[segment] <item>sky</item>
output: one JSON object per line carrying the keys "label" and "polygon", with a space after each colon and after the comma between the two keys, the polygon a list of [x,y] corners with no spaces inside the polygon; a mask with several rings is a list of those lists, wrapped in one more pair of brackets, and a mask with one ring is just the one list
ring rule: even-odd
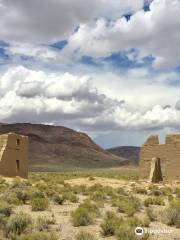
{"label": "sky", "polygon": [[123,145],[141,145],[150,134],[159,134],[161,143],[163,143],[165,135],[169,133],[180,132],[180,17],[180,0],[47,0],[0,0],[0,122],[6,123],[27,122],[64,126],[88,133],[98,144],[105,148]]}

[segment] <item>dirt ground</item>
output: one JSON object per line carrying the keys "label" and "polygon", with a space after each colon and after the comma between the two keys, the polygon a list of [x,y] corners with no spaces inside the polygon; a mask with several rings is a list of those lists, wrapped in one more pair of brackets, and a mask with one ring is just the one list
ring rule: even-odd
{"label": "dirt ground", "polygon": [[[112,237],[102,237],[100,225],[103,217],[107,211],[115,211],[115,208],[110,205],[112,204],[105,203],[100,209],[101,217],[96,219],[95,224],[83,227],[74,227],[71,222],[70,216],[71,212],[77,208],[79,204],[83,202],[88,196],[78,195],[79,199],[78,203],[67,202],[62,205],[56,205],[51,202],[49,209],[42,212],[32,212],[30,205],[23,205],[15,207],[15,212],[19,212],[22,211],[31,215],[35,219],[40,216],[47,217],[53,217],[56,219],[56,223],[53,227],[59,234],[59,240],[73,240],[75,235],[79,232],[80,229],[87,230],[92,233],[100,240],[106,240],[104,239],[112,240],[116,238]],[[107,178],[100,177],[96,177],[92,179],[88,178],[77,178],[64,181],[72,186],[82,185],[83,184],[89,187],[95,184],[100,184],[104,186],[109,186],[115,189],[121,187],[128,192],[135,186],[140,187],[148,188],[149,184],[148,182],[137,181],[137,182]],[[146,228],[149,233],[151,231],[149,240],[180,240],[180,229],[173,227],[171,227],[159,222],[151,222],[149,228]],[[166,186],[175,187],[175,185],[170,184],[162,184],[158,186]],[[143,201],[144,195],[138,194],[138,199],[139,197]],[[157,210],[162,208],[162,206],[153,206]],[[177,183],[176,187],[179,187],[179,183]],[[161,233],[156,232],[158,231],[162,231]],[[162,232],[165,231],[165,233]]]}

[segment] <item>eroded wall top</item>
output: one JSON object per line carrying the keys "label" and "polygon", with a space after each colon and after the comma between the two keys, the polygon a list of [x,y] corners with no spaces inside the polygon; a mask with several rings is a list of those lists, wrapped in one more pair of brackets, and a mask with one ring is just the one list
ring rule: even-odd
{"label": "eroded wall top", "polygon": [[[168,134],[165,139],[165,144],[161,144],[164,145],[175,144],[179,144],[180,146],[180,134]],[[149,145],[147,146],[159,145],[159,139],[158,135],[152,135],[149,137],[148,138],[143,145],[144,146]]]}

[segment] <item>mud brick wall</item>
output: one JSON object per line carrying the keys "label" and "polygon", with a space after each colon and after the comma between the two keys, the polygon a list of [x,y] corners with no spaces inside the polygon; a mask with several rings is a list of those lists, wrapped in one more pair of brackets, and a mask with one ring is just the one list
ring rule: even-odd
{"label": "mud brick wall", "polygon": [[161,163],[161,167],[163,178],[163,180],[180,180],[180,134],[174,134],[172,135],[167,135],[165,140],[165,144],[159,144],[159,140],[157,135],[151,136],[149,137],[145,143],[141,146],[140,155],[140,177],[144,179],[149,179],[152,158],[156,158],[154,157],[160,158]]}
{"label": "mud brick wall", "polygon": [[27,178],[28,176],[28,137],[12,133],[8,133],[10,134],[6,134],[0,135],[0,175],[7,177],[12,177],[19,176],[23,178]]}

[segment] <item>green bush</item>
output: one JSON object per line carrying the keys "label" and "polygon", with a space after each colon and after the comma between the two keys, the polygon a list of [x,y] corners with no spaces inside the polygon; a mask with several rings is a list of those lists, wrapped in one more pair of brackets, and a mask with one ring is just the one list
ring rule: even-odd
{"label": "green bush", "polygon": [[11,188],[14,189],[14,188],[19,189],[17,188],[22,189],[26,186],[26,182],[21,179],[22,178],[17,177],[14,179],[13,180],[11,184]]}
{"label": "green bush", "polygon": [[32,211],[42,211],[46,210],[49,206],[49,200],[46,198],[33,198],[31,201]]}
{"label": "green bush", "polygon": [[146,199],[145,198],[144,204],[147,208],[149,205],[165,205],[164,200],[162,197],[156,196],[158,197],[150,197]]}
{"label": "green bush", "polygon": [[137,194],[142,194],[146,195],[147,194],[147,190],[143,188],[137,187],[134,189],[134,192]]}
{"label": "green bush", "polygon": [[150,221],[152,222],[157,220],[157,216],[154,212],[154,210],[150,207],[149,206],[146,210],[147,215]]}
{"label": "green bush", "polygon": [[30,216],[29,215],[22,212],[18,213],[10,216],[10,218],[9,218],[7,223],[6,230],[7,236],[11,235],[9,234],[14,234],[19,235],[23,233],[28,229],[30,228],[32,224],[32,220]]}
{"label": "green bush", "polygon": [[114,199],[113,203],[113,207],[114,206],[118,207],[118,210],[119,212],[127,214],[128,216],[132,216],[137,212],[140,210],[140,206],[141,206],[139,199],[132,196],[119,196],[118,198]]}
{"label": "green bush", "polygon": [[94,201],[102,201],[106,200],[107,196],[105,192],[101,191],[97,190],[99,191],[92,192],[91,196],[90,194],[90,199]]}
{"label": "green bush", "polygon": [[163,211],[162,212],[161,216],[160,218],[162,222],[170,226],[173,225],[174,225],[178,228],[180,228],[180,200],[175,200],[171,202],[168,208],[167,208]]}
{"label": "green bush", "polygon": [[40,191],[33,191],[31,195],[31,198],[45,198],[45,196],[44,192]]}
{"label": "green bush", "polygon": [[12,209],[11,205],[10,205],[7,203],[3,201],[0,201],[0,215],[2,216],[9,217],[12,213]]}
{"label": "green bush", "polygon": [[85,226],[93,223],[94,222],[94,218],[98,216],[99,215],[99,211],[96,205],[89,202],[85,202],[87,203],[80,204],[78,208],[73,212],[71,214],[72,221],[73,225],[77,227],[78,226]]}
{"label": "green bush", "polygon": [[125,221],[128,226],[134,227],[134,228],[138,226],[143,227],[149,227],[150,223],[150,222],[149,218],[145,216],[146,217],[140,217],[142,218],[138,217],[130,217],[125,220],[127,221]]}
{"label": "green bush", "polygon": [[176,188],[174,192],[179,199],[180,197],[180,188]]}
{"label": "green bush", "polygon": [[0,230],[4,231],[6,226],[7,226],[8,217],[4,216],[6,215],[0,214]]}
{"label": "green bush", "polygon": [[71,202],[76,203],[80,200],[79,199],[77,195],[70,191],[68,191],[64,193],[63,196],[64,199]]}
{"label": "green bush", "polygon": [[31,198],[31,203],[32,211],[42,211],[46,210],[49,206],[49,200],[45,195],[43,192],[39,191],[36,191],[32,193]]}
{"label": "green bush", "polygon": [[172,195],[173,191],[172,188],[168,187],[163,187],[160,189],[163,194],[163,195],[167,196]]}
{"label": "green bush", "polygon": [[94,181],[96,179],[92,176],[90,176],[89,179],[89,181]]}
{"label": "green bush", "polygon": [[29,196],[27,192],[25,191],[17,191],[16,194],[18,200],[24,204],[25,204],[28,199],[29,201]]}
{"label": "green bush", "polygon": [[96,238],[94,237],[95,236],[90,233],[86,231],[82,231],[84,230],[81,231],[77,234],[75,239],[78,240],[96,240]]}
{"label": "green bush", "polygon": [[127,191],[124,190],[124,188],[120,187],[117,189],[117,193],[120,195],[124,195],[127,196],[128,195]]}
{"label": "green bush", "polygon": [[72,191],[76,194],[88,195],[87,194],[87,186],[83,184],[79,185],[73,186]]}
{"label": "green bush", "polygon": [[55,224],[56,220],[55,222],[55,218],[54,218],[38,217],[35,224],[35,228],[40,232],[46,230],[46,231],[50,230],[50,225]]}
{"label": "green bush", "polygon": [[69,201],[73,203],[78,203],[79,199],[77,195],[72,193],[69,195]]}
{"label": "green bush", "polygon": [[163,192],[159,189],[153,189],[152,191],[151,189],[150,195],[157,196],[162,196],[163,194]]}
{"label": "green bush", "polygon": [[64,196],[57,194],[56,193],[53,197],[53,200],[56,204],[61,205],[63,204],[65,200]]}
{"label": "green bush", "polygon": [[117,228],[120,222],[120,219],[116,216],[114,212],[107,212],[103,221],[101,225],[102,233],[103,236],[110,236],[114,235]]}
{"label": "green bush", "polygon": [[12,191],[8,190],[7,190],[1,197],[2,200],[10,204],[17,205],[21,204],[20,203],[19,199],[18,199],[15,191],[11,190]]}
{"label": "green bush", "polygon": [[41,232],[34,232],[36,233],[24,234],[17,238],[19,239],[16,240],[57,240],[59,239],[57,235],[55,233]]}
{"label": "green bush", "polygon": [[123,224],[119,226],[115,233],[117,240],[135,240],[137,239],[134,232],[134,227],[128,226],[127,224]]}

